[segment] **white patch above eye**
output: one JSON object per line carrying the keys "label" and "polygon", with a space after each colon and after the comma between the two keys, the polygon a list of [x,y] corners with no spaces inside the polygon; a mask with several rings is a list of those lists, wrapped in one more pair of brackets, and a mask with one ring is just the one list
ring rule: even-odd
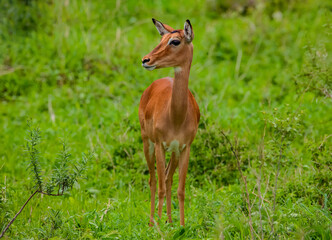
{"label": "white patch above eye", "polygon": [[171,38],[170,38],[167,44],[170,45],[170,43],[175,39]]}
{"label": "white patch above eye", "polygon": [[[167,44],[170,45],[173,40],[179,41],[180,43],[180,40],[176,38],[170,38]],[[176,46],[177,46],[177,45],[176,44]]]}

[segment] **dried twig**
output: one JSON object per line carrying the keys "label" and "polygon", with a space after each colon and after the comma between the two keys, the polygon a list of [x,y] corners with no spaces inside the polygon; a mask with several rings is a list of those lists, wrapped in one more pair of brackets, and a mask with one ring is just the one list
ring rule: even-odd
{"label": "dried twig", "polygon": [[240,160],[238,154],[238,147],[237,149],[238,143],[236,137],[235,140],[235,145],[236,147],[234,148],[231,142],[224,132],[222,130],[221,133],[223,135],[230,146],[232,152],[235,157],[237,162],[237,166],[241,176],[243,182],[244,182],[246,194],[246,200],[248,208],[249,222],[251,237],[252,240],[254,237],[254,231],[252,222],[251,209],[250,199],[248,190],[246,177],[243,173],[240,164]]}
{"label": "dried twig", "polygon": [[35,194],[39,193],[43,195],[54,196],[61,196],[65,193],[61,192],[63,193],[54,194],[48,193],[38,190],[36,190],[28,199],[17,213],[14,217],[8,224],[5,228],[1,233],[0,238],[2,238],[3,237],[5,233],[14,221],[15,221],[18,216],[22,211],[30,200],[34,197]]}
{"label": "dried twig", "polygon": [[10,74],[16,71],[24,68],[23,66],[11,67],[6,66],[8,67],[4,68],[0,68],[0,76],[4,76],[5,75]]}
{"label": "dried twig", "polygon": [[260,167],[260,171],[258,179],[258,194],[260,202],[259,205],[260,226],[261,230],[261,239],[264,239],[264,233],[262,221],[262,216],[261,209],[263,204],[263,200],[268,201],[262,198],[261,189],[261,188],[262,170],[264,158],[264,141],[266,129],[266,121],[265,121],[263,133],[260,146],[259,149]]}
{"label": "dried twig", "polygon": [[37,191],[40,193],[44,195],[53,196],[60,196],[64,195],[64,192],[63,192],[56,194],[46,193],[48,192]]}
{"label": "dried twig", "polygon": [[276,195],[278,179],[279,174],[280,170],[280,166],[283,152],[282,146],[283,142],[283,138],[282,137],[279,147],[279,156],[277,164],[277,170],[275,178],[275,183],[273,195],[273,214],[272,219],[273,217],[271,224],[271,234],[275,233],[274,232],[274,219],[276,203]]}
{"label": "dried twig", "polygon": [[110,203],[111,199],[109,197],[107,207],[106,208],[100,219],[100,222],[102,222],[105,215],[106,215],[110,208],[111,204]]}
{"label": "dried twig", "polygon": [[2,238],[7,230],[8,230],[12,223],[15,221],[19,214],[20,214],[27,204],[32,198],[37,192],[38,194],[38,190],[36,190],[28,199],[21,208],[16,214],[13,219],[12,219],[1,233],[0,238]]}
{"label": "dried twig", "polygon": [[260,196],[254,192],[251,192],[251,194],[252,194],[260,199],[261,197],[262,199],[262,201],[264,201],[270,204],[271,204],[271,202],[263,198],[262,197],[263,196]]}
{"label": "dried twig", "polygon": [[48,98],[48,109],[51,120],[54,125],[55,121],[56,115],[55,117],[54,111],[52,106],[52,102],[51,95],[49,95]]}

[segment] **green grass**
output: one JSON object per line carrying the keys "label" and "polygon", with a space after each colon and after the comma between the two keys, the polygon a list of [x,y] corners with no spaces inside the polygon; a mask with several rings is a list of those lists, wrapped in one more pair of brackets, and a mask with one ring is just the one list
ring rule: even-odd
{"label": "green grass", "polygon": [[[251,213],[255,238],[274,239],[332,239],[332,158],[331,49],[331,4],[327,1],[283,1],[279,0],[261,1],[244,13],[229,8],[225,10],[221,1],[153,1],[37,1],[0,1],[0,230],[6,225],[34,190],[33,178],[27,170],[27,156],[23,149],[27,129],[26,120],[30,118],[42,129],[41,162],[45,174],[49,174],[64,139],[69,143],[73,157],[80,158],[82,151],[95,150],[94,158],[87,166],[86,178],[79,181],[72,190],[61,197],[39,196],[32,200],[7,232],[4,238],[17,239],[90,239],[99,238],[106,239],[250,239],[249,218],[244,185],[238,170],[236,161],[221,131],[225,132],[233,144],[237,138],[242,170],[246,177],[252,206]],[[151,21],[153,17],[175,28],[182,28],[185,20],[190,19],[195,34],[194,55],[189,85],[200,107],[202,118],[192,149],[186,186],[186,228],[179,227],[179,213],[176,192],[178,174],[174,175],[173,196],[173,227],[165,223],[165,213],[159,227],[148,228],[150,203],[149,176],[143,153],[138,117],[138,106],[141,94],[155,79],[173,75],[173,69],[164,69],[148,72],[141,67],[140,59],[157,45],[160,36]],[[280,166],[277,184],[275,212],[273,210],[274,192],[278,161]],[[260,211],[258,184],[260,178],[263,203]],[[258,153],[264,145],[263,157]],[[261,140],[265,128],[265,139]]]}

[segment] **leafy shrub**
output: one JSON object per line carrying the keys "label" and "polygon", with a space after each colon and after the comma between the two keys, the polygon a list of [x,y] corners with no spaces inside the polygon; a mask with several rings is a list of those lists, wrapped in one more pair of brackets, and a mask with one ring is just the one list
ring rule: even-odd
{"label": "leafy shrub", "polygon": [[[332,98],[332,81],[331,76],[332,74],[329,60],[328,59],[328,54],[326,49],[324,46],[317,48],[309,46],[306,46],[307,51],[305,57],[304,62],[301,73],[295,76],[295,83],[299,92],[301,93],[308,92],[313,92],[318,96],[322,96]],[[332,28],[330,25],[327,25],[327,28]],[[327,31],[331,31],[330,29]]]}
{"label": "leafy shrub", "polygon": [[[238,182],[239,177],[236,162],[230,150],[226,144],[224,137],[220,134],[221,128],[214,123],[207,124],[203,119],[191,148],[190,162],[188,171],[194,176],[197,184],[204,184],[206,180],[214,182],[217,184],[229,185]],[[243,151],[245,149],[239,149]]]}

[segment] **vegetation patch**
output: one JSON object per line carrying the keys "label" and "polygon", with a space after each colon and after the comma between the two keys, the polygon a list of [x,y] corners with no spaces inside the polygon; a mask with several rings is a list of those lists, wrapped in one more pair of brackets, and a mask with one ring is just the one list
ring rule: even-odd
{"label": "vegetation patch", "polygon": [[[1,233],[32,193],[36,193],[5,233],[4,239],[45,239],[49,238],[70,239],[324,239],[332,239],[332,157],[331,50],[331,2],[322,0],[294,1],[226,1],[212,0],[182,1],[180,6],[178,1],[78,1],[0,0],[0,229]],[[201,120],[196,138],[192,144],[186,187],[186,228],[179,227],[179,208],[176,191],[179,173],[175,173],[172,203],[173,225],[167,224],[165,213],[159,226],[148,228],[150,207],[149,173],[144,157],[138,118],[138,107],[141,94],[156,79],[173,75],[173,69],[163,69],[147,73],[141,66],[141,60],[158,41],[151,17],[180,29],[185,19],[190,19],[195,34],[194,49],[189,85],[201,109]],[[30,117],[42,131],[42,136],[34,123],[26,137],[26,121]],[[94,152],[93,156],[88,154],[78,164],[73,156],[78,156],[87,151]],[[70,145],[70,152],[67,145],[60,145],[64,138]],[[84,172],[84,178],[77,179]]]}

